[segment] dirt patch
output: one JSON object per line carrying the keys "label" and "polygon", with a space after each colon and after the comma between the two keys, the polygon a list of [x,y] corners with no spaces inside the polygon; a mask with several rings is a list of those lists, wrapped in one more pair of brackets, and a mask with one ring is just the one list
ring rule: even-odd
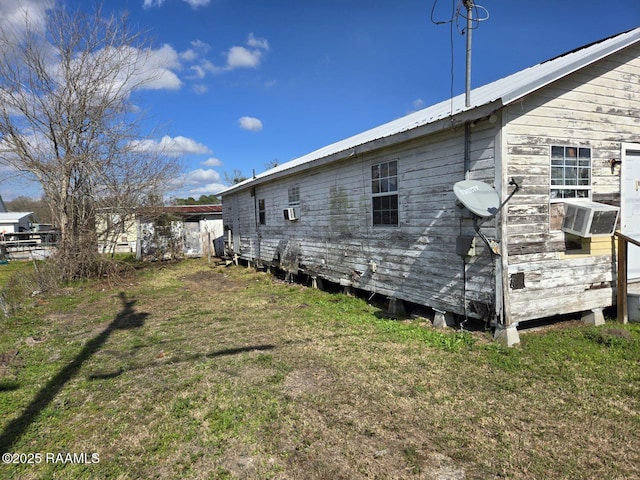
{"label": "dirt patch", "polygon": [[230,291],[239,288],[239,283],[226,274],[213,271],[208,271],[200,271],[187,275],[182,278],[188,288],[194,291],[200,291],[205,290],[211,292]]}
{"label": "dirt patch", "polygon": [[295,399],[303,395],[317,393],[330,386],[331,382],[335,380],[333,375],[321,368],[304,368],[306,369],[296,370],[287,375],[284,382],[283,389],[286,396]]}

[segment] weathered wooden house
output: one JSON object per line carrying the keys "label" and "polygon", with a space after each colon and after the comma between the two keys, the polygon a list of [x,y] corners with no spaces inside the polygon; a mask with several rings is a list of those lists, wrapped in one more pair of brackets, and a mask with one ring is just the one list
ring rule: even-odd
{"label": "weathered wooden house", "polygon": [[[640,27],[577,49],[471,91],[469,106],[463,94],[318,150],[267,171],[221,192],[223,199],[223,220],[231,254],[254,264],[263,264],[383,295],[395,301],[406,301],[466,317],[485,319],[500,330],[514,331],[519,322],[560,314],[601,309],[615,303],[616,263],[612,231],[615,227],[632,234],[640,230]],[[489,184],[506,204],[493,216],[480,219],[459,203],[452,186],[463,179]],[[640,277],[640,249],[629,247],[630,277]]]}

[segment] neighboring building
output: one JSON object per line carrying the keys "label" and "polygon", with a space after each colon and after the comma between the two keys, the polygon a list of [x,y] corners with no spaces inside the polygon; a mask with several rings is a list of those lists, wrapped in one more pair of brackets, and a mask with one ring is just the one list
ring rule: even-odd
{"label": "neighboring building", "polygon": [[5,212],[0,212],[0,234],[6,235],[7,234],[22,232],[29,232],[30,228],[30,221],[32,212]]}
{"label": "neighboring building", "polygon": [[[520,321],[611,306],[615,301],[616,270],[614,244],[611,234],[590,235],[613,226],[598,224],[608,205],[621,206],[619,227],[624,233],[639,233],[640,224],[640,27],[573,51],[473,90],[467,107],[464,94],[321,149],[267,171],[222,191],[224,225],[229,237],[229,253],[241,259],[323,279],[466,317],[483,319],[501,329],[508,326],[511,334]],[[473,215],[459,206],[452,185],[464,179],[481,181],[493,186],[502,202],[510,198],[500,213],[475,229]],[[640,279],[640,248],[629,247],[630,276]],[[567,224],[584,213],[594,222],[582,225]],[[477,231],[492,239],[496,254],[492,254]],[[521,188],[509,198],[515,187],[509,183],[516,176]]]}
{"label": "neighboring building", "polygon": [[178,206],[163,207],[152,212],[137,212],[137,236],[138,240],[136,253],[138,258],[159,258],[181,256],[194,257],[223,255],[223,238],[222,205],[186,205]]}
{"label": "neighboring building", "polygon": [[6,212],[8,211],[0,194],[0,213]]}
{"label": "neighboring building", "polygon": [[104,208],[106,209],[100,209],[96,215],[96,231],[98,239],[98,248],[100,253],[131,253],[135,252],[138,238],[137,233],[137,223],[135,214],[128,211],[117,212],[112,209]]}

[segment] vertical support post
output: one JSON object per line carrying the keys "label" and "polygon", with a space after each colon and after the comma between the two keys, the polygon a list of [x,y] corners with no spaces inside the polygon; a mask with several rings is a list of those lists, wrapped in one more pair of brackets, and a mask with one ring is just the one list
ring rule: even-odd
{"label": "vertical support post", "polygon": [[618,250],[617,273],[617,312],[618,322],[622,322],[624,324],[628,324],[627,277],[627,261],[628,243],[622,235],[618,235]]}

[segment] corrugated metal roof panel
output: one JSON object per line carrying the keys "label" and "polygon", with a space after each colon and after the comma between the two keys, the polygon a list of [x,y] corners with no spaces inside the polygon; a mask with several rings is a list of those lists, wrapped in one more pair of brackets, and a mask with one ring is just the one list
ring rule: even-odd
{"label": "corrugated metal roof panel", "polygon": [[18,223],[24,218],[30,216],[34,212],[0,212],[0,224]]}
{"label": "corrugated metal roof panel", "polygon": [[201,214],[212,213],[218,213],[222,212],[222,205],[215,204],[217,205],[187,205],[171,206],[165,207],[165,210],[170,212],[190,214],[196,214],[203,213]]}
{"label": "corrugated metal roof panel", "polygon": [[470,106],[465,106],[465,93],[356,135],[324,147],[271,169],[243,182],[223,190],[220,194],[224,194],[247,186],[256,181],[339,153],[351,150],[361,145],[418,128],[448,117],[453,117],[461,113],[496,102],[503,106],[507,105],[551,83],[635,43],[640,42],[640,27],[571,51],[559,56],[472,90],[470,96]]}

